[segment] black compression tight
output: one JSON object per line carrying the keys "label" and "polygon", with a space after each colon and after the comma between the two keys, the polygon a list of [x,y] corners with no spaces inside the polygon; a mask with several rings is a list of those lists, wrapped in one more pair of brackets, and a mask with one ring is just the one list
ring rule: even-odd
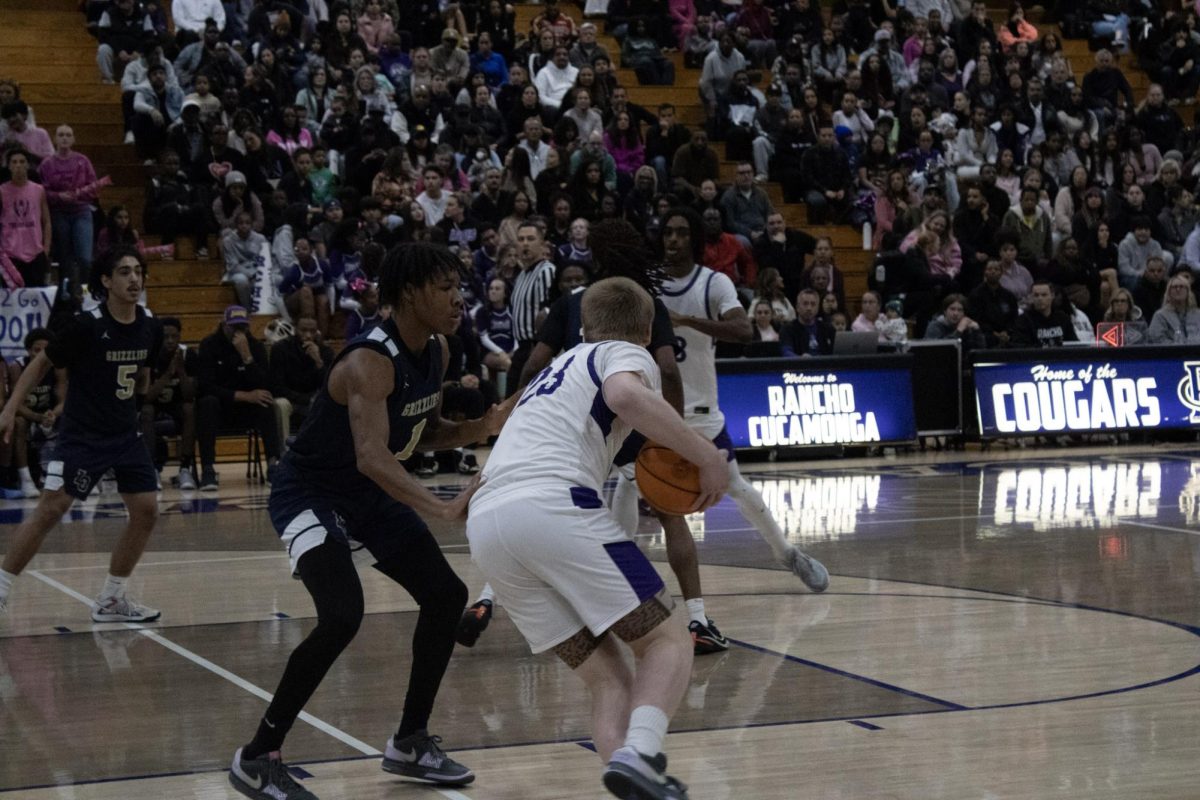
{"label": "black compression tight", "polygon": [[[337,658],[353,639],[361,622],[364,609],[362,587],[349,550],[341,543],[327,542],[303,555],[297,564],[300,575],[315,604],[319,623],[291,655],[273,699],[252,742],[245,746],[243,756],[250,759],[279,749],[288,731]],[[410,537],[403,554],[376,565],[377,569],[403,586],[421,606],[412,644],[411,668],[403,716],[397,734],[398,739],[427,726],[441,681],[453,649],[455,628],[467,600],[467,589],[448,564],[432,536],[427,533]]]}

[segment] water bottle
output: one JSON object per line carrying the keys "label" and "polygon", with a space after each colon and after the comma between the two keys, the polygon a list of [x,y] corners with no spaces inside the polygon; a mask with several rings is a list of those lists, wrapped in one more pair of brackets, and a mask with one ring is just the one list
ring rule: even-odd
{"label": "water bottle", "polygon": [[871,223],[868,221],[864,223],[862,231],[862,249],[868,251],[873,249],[873,242],[872,227]]}
{"label": "water bottle", "polygon": [[886,267],[883,261],[879,261],[875,268],[875,278],[877,285],[884,285],[886,282]]}

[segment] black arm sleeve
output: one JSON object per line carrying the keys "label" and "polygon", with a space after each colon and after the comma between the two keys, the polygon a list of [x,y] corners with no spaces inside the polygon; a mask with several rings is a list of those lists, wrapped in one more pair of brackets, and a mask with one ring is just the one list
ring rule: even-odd
{"label": "black arm sleeve", "polygon": [[668,310],[659,298],[654,298],[654,305],[655,312],[652,327],[649,351],[654,352],[661,347],[670,347],[674,349],[676,338]]}
{"label": "black arm sleeve", "polygon": [[538,332],[537,341],[547,345],[555,353],[561,352],[565,347],[568,334],[567,329],[568,322],[567,303],[571,295],[564,295],[551,305],[545,318]]}

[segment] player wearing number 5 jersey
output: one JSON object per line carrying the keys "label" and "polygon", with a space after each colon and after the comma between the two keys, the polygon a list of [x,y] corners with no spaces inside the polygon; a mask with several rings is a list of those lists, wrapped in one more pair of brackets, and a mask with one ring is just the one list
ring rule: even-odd
{"label": "player wearing number 5 jersey", "polygon": [[452,500],[442,500],[411,477],[400,463],[416,450],[442,450],[480,441],[500,431],[510,406],[495,406],[481,419],[455,423],[441,418],[441,389],[446,367],[446,336],[457,332],[463,311],[458,258],[442,245],[407,244],[390,251],[380,269],[378,290],[381,302],[395,309],[390,319],[349,343],[335,359],[292,446],[274,470],[268,511],[289,555],[292,569],[312,596],[317,612],[317,625],[291,655],[277,689],[253,739],[235,753],[229,777],[233,787],[246,796],[266,800],[311,800],[315,797],[291,778],[278,753],[286,734],[329,669],[356,634],[364,612],[364,597],[355,563],[368,564],[404,587],[419,604],[407,693],[400,725],[385,747],[383,770],[432,783],[459,785],[473,781],[474,773],[445,754],[427,728],[439,687],[453,648],[455,627],[467,596],[466,587],[449,566],[421,515],[453,520],[463,517],[477,481]]}
{"label": "player wearing number 5 jersey", "polygon": [[[691,209],[673,209],[666,214],[662,226],[662,245],[667,279],[663,281],[661,299],[669,310],[676,333],[676,357],[684,388],[685,420],[689,426],[729,453],[729,493],[741,513],[766,541],[778,561],[793,571],[812,591],[825,591],[830,580],[825,566],[789,543],[759,494],[740,474],[718,400],[715,354],[717,341],[749,341],[751,333],[749,320],[728,277],[696,263],[702,246],[702,221]],[[636,513],[630,470],[625,468],[612,505],[619,518],[626,519]],[[690,609],[698,628],[713,628],[702,623],[702,606]]]}
{"label": "player wearing number 5 jersey", "polygon": [[96,309],[78,315],[26,367],[0,415],[0,430],[7,442],[12,435],[18,408],[51,367],[66,370],[68,379],[59,440],[53,457],[47,465],[44,490],[34,511],[18,526],[0,569],[0,611],[7,605],[12,582],[34,556],[48,532],[59,522],[74,500],[86,498],[99,478],[110,469],[115,473],[118,489],[129,512],[128,522],[112,553],[108,578],[93,608],[92,619],[98,622],[139,622],[157,619],[161,612],[135,603],[125,595],[125,584],[139,559],[157,519],[156,484],[157,475],[140,433],[139,409],[162,338],[161,324],[137,302],[144,284],[145,263],[135,249],[117,249],[93,268],[90,284],[101,303]]}

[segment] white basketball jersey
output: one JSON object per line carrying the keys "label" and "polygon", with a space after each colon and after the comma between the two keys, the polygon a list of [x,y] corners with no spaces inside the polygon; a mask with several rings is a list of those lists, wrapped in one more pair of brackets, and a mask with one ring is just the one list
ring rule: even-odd
{"label": "white basketball jersey", "polygon": [[620,372],[636,372],[646,386],[657,394],[660,384],[659,369],[646,349],[625,341],[583,343],[560,355],[528,385],[503,428],[482,472],[483,485],[471,501],[472,510],[515,488],[563,484],[594,489],[599,495],[616,455],[632,427],[615,416],[604,400],[602,386],[607,377]]}
{"label": "white basketball jersey", "polygon": [[[689,424],[711,438],[719,433],[724,425],[724,418],[719,409],[715,361],[716,341],[710,336],[690,327],[676,328],[676,358],[683,383],[685,415]],[[681,278],[669,278],[663,283],[660,298],[669,311],[679,315],[718,320],[731,309],[742,308],[734,285],[728,277],[698,264],[689,274]]]}

